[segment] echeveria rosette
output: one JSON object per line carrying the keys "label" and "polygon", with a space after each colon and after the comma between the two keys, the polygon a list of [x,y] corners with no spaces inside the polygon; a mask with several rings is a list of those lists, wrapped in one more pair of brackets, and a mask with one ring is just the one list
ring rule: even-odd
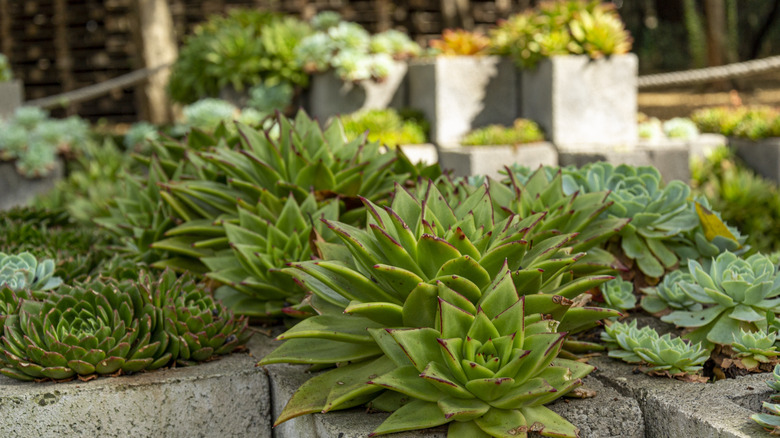
{"label": "echeveria rosette", "polygon": [[723,365],[725,367],[732,362],[739,367],[752,371],[759,370],[759,366],[768,364],[773,365],[777,363],[779,359],[780,353],[775,345],[777,333],[757,332],[744,331],[740,329],[739,333],[734,333],[731,348],[733,352],[733,359]]}
{"label": "echeveria rosette", "polygon": [[634,286],[632,282],[626,281],[618,277],[601,285],[600,289],[604,302],[605,307],[611,308],[620,311],[626,311],[634,308],[637,304],[636,296],[634,294]]}
{"label": "echeveria rosette", "polygon": [[733,340],[733,334],[740,330],[753,331],[767,331],[767,312],[780,313],[780,278],[777,274],[777,268],[766,255],[755,254],[743,260],[731,252],[724,252],[712,261],[709,272],[705,271],[697,261],[689,260],[688,269],[695,282],[680,282],[681,287],[691,298],[704,306],[701,310],[693,311],[677,310],[661,318],[663,321],[694,329],[684,336],[694,342],[705,341],[716,344],[729,345]]}
{"label": "echeveria rosette", "polygon": [[150,342],[153,334],[152,311],[150,306],[145,306],[137,286],[127,283],[119,284],[94,281],[76,286],[63,286],[44,301],[25,300],[18,314],[9,316],[5,322],[2,350],[5,366],[0,372],[6,376],[22,380],[47,379],[66,379],[76,376],[105,375],[120,372],[137,372],[155,365],[155,356],[160,346],[159,342]]}
{"label": "echeveria rosette", "polygon": [[682,284],[695,282],[694,278],[689,273],[682,270],[675,270],[665,275],[661,283],[654,287],[643,288],[642,291],[645,295],[642,297],[641,304],[642,308],[649,313],[657,315],[665,312],[669,312],[677,310],[690,311],[697,311],[702,309],[702,304],[691,297],[683,288]]}
{"label": "echeveria rosette", "polygon": [[713,211],[708,199],[703,196],[697,196],[694,201],[690,203],[690,208],[699,217],[700,223],[697,227],[678,236],[670,246],[681,259],[695,259],[705,262],[725,251],[729,251],[741,256],[750,250],[750,246],[745,244],[747,239],[747,235],[742,235],[738,229],[724,222],[719,212]]}
{"label": "echeveria rosette", "polygon": [[18,254],[7,254],[0,251],[0,287],[6,286],[14,290],[28,289],[32,291],[45,291],[53,289],[60,285],[63,281],[58,277],[54,277],[55,264],[52,259],[46,259],[40,262],[30,253],[26,251]]}
{"label": "echeveria rosette", "polygon": [[[11,315],[17,314],[21,306],[22,298],[12,289],[6,286],[2,286],[0,289],[0,329],[4,326],[6,318]],[[2,362],[2,356],[0,356],[0,362]]]}
{"label": "echeveria rosette", "polygon": [[608,216],[619,218],[631,218],[631,222],[620,230],[620,248],[627,257],[635,261],[640,271],[649,277],[660,278],[667,270],[671,270],[680,261],[669,245],[672,238],[695,228],[699,223],[699,219],[689,206],[690,187],[683,182],[675,180],[664,186],[659,171],[652,167],[634,167],[626,165],[614,166],[608,163],[593,163],[578,170],[564,169],[565,187],[577,187],[585,193],[610,190],[609,200],[614,201],[607,211]]}
{"label": "echeveria rosette", "polygon": [[402,394],[410,400],[401,406],[371,434],[376,435],[431,427],[449,423],[448,437],[509,437],[524,436],[533,431],[545,436],[578,437],[578,428],[544,406],[582,384],[581,380],[595,368],[579,362],[557,358],[566,333],[556,333],[557,322],[543,319],[540,314],[526,315],[524,311],[525,296],[496,314],[480,305],[473,315],[470,309],[464,309],[440,298],[436,328],[386,329],[387,338],[372,330],[385,354],[396,361],[397,369],[373,379],[370,383]]}
{"label": "echeveria rosette", "polygon": [[759,413],[750,415],[752,419],[772,435],[780,435],[780,404],[775,404],[763,401],[762,406],[769,413]]}
{"label": "echeveria rosette", "polygon": [[602,334],[602,340],[606,343],[609,350],[609,357],[622,360],[629,363],[644,363],[649,366],[641,368],[645,373],[673,377],[683,380],[700,381],[706,381],[706,379],[698,375],[703,363],[710,357],[710,351],[700,343],[694,344],[681,338],[672,338],[670,333],[660,336],[656,331],[648,326],[638,328],[635,320],[629,324],[617,322],[607,326]]}

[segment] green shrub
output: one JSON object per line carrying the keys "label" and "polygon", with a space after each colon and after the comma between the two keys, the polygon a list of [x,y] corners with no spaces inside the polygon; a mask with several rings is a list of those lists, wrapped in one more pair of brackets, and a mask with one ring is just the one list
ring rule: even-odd
{"label": "green shrub", "polygon": [[747,238],[746,243],[757,251],[768,252],[780,250],[780,191],[775,184],[759,176],[742,164],[728,148],[717,148],[709,157],[703,160],[691,162],[693,190],[709,199],[713,210],[719,211],[724,221],[738,228]]}
{"label": "green shrub", "polygon": [[512,127],[507,127],[500,125],[491,125],[483,128],[477,129],[469,133],[461,140],[461,144],[466,145],[514,145],[526,143],[536,142],[544,140],[544,135],[540,128],[535,122],[525,119],[516,119]]}
{"label": "green shrub", "polygon": [[392,109],[384,109],[380,110],[371,110],[352,114],[341,117],[347,139],[355,139],[366,133],[368,142],[378,142],[388,147],[392,148],[398,145],[409,144],[421,144],[427,142],[427,124],[421,116],[413,113],[402,114]]}
{"label": "green shrub", "polygon": [[691,118],[697,126],[701,132],[718,133],[727,136],[743,137],[755,140],[763,138],[780,136],[780,112],[774,108],[764,106],[742,107],[730,107],[722,106],[701,109],[693,112]]}
{"label": "green shrub", "polygon": [[311,32],[310,26],[296,19],[254,10],[234,9],[225,17],[213,16],[205,23],[199,26],[192,35],[188,36],[173,67],[168,88],[173,99],[179,102],[190,103],[202,98],[217,96],[224,87],[232,86],[237,92],[249,87],[263,83],[270,85],[286,83],[295,86],[305,86],[309,80],[294,56],[294,49],[303,38]]}

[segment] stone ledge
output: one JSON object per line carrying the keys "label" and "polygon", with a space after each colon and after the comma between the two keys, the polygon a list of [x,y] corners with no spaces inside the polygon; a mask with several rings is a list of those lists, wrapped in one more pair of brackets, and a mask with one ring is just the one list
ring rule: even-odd
{"label": "stone ledge", "polygon": [[534,169],[544,165],[554,166],[558,165],[558,154],[554,146],[548,142],[535,142],[521,145],[465,146],[458,146],[440,149],[439,158],[442,169],[452,169],[455,176],[485,175],[495,179],[503,179],[499,172],[506,166],[516,163]]}
{"label": "stone ledge", "polygon": [[237,353],[201,365],[109,378],[99,378],[88,382],[74,381],[63,383],[27,383],[0,376],[0,437],[125,437],[129,436],[202,437],[271,437],[270,400],[268,378],[262,369],[255,367],[256,357],[266,354],[268,350],[261,335],[255,335],[248,345],[253,354]]}
{"label": "stone ledge", "polygon": [[672,437],[701,438],[708,437],[731,438],[746,438],[766,435],[763,429],[749,418],[754,411],[745,406],[753,407],[760,400],[768,400],[771,391],[763,382],[768,379],[768,374],[755,374],[735,379],[729,379],[711,383],[691,383],[634,373],[636,367],[604,357],[590,361],[599,368],[593,375],[606,385],[614,388],[624,396],[632,398],[638,402],[643,412],[647,437]]}

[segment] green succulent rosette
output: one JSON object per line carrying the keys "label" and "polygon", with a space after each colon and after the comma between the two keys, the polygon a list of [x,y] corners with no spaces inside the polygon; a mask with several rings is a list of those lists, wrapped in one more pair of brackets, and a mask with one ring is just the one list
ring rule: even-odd
{"label": "green succulent rosette", "polygon": [[153,366],[160,343],[151,341],[153,330],[151,309],[144,305],[138,288],[129,283],[119,284],[107,282],[94,281],[76,286],[63,286],[44,301],[25,300],[17,314],[8,316],[5,321],[2,351],[5,367],[0,372],[7,376],[22,380],[44,379],[48,378],[57,380],[80,376],[113,374],[119,372],[136,372]]}
{"label": "green succulent rosette", "polygon": [[643,309],[649,313],[654,314],[678,310],[691,311],[697,311],[702,309],[702,304],[691,297],[683,288],[682,284],[695,282],[694,277],[682,270],[675,270],[665,275],[661,283],[654,287],[643,288],[642,291],[645,295],[641,298],[641,305]]}
{"label": "green succulent rosette", "polygon": [[610,308],[620,311],[626,311],[634,308],[637,304],[637,300],[634,294],[634,286],[632,282],[626,281],[619,277],[605,283],[600,286],[600,290],[604,299],[604,306]]}
{"label": "green succulent rosette", "polygon": [[728,345],[733,342],[733,334],[742,330],[754,332],[768,330],[767,312],[775,313],[780,312],[780,278],[777,274],[777,268],[767,256],[760,254],[755,254],[743,260],[731,252],[724,252],[711,261],[710,269],[706,271],[697,261],[689,260],[688,268],[695,282],[684,281],[679,284],[690,298],[703,305],[703,309],[694,311],[677,310],[661,318],[663,321],[694,329],[684,336],[695,342],[705,341],[717,344]]}
{"label": "green succulent rosette", "polygon": [[543,319],[541,314],[526,315],[524,309],[525,297],[521,297],[504,309],[505,299],[512,300],[513,294],[494,293],[477,308],[464,309],[440,298],[436,328],[386,329],[387,336],[371,330],[386,355],[395,361],[397,369],[374,379],[369,383],[403,394],[409,401],[400,407],[371,434],[377,435],[449,424],[448,437],[502,437],[523,436],[532,431],[544,436],[577,437],[579,429],[544,406],[582,384],[581,380],[595,368],[579,362],[556,358],[562,347],[565,333],[556,333],[557,322]]}
{"label": "green succulent rosette", "polygon": [[18,254],[7,254],[0,251],[0,287],[6,286],[14,290],[28,289],[34,291],[45,291],[53,289],[60,285],[63,281],[58,277],[54,277],[55,264],[52,259],[46,259],[40,262],[30,253],[25,251]]}
{"label": "green succulent rosette", "polygon": [[758,369],[761,364],[777,364],[780,353],[775,345],[777,334],[772,332],[752,332],[739,329],[739,333],[734,333],[731,348],[734,354],[733,362],[745,369],[753,371]]}

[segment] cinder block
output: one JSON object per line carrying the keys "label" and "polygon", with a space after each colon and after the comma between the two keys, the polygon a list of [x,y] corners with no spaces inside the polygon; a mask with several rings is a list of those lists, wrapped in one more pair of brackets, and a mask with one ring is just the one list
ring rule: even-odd
{"label": "cinder block", "polygon": [[519,113],[516,95],[518,83],[517,72],[511,59],[494,56],[440,56],[434,58],[411,61],[409,67],[409,106],[422,111],[431,125],[431,140],[441,148],[456,146],[461,137],[473,129],[491,124],[511,125]]}
{"label": "cinder block", "polygon": [[10,209],[16,206],[22,206],[27,204],[32,201],[35,196],[46,193],[54,187],[58,181],[62,179],[64,175],[64,165],[61,160],[57,160],[55,164],[55,168],[51,171],[46,176],[38,178],[27,178],[17,172],[14,161],[0,162],[0,210],[5,210]]}
{"label": "cinder block", "polygon": [[547,138],[562,151],[587,149],[595,145],[634,145],[638,139],[636,116],[637,110],[637,57],[633,54],[611,56],[605,59],[593,60],[584,55],[570,56],[555,56],[541,61],[534,69],[522,71],[521,78],[520,106],[522,117],[533,120],[543,127]]}
{"label": "cinder block", "polygon": [[516,145],[484,146],[461,146],[454,148],[442,148],[439,152],[439,158],[442,169],[451,169],[455,176],[483,175],[498,179],[502,177],[498,172],[506,166],[516,163],[533,169],[546,165],[554,166],[558,164],[558,154],[554,146],[547,142],[537,142],[528,144]]}
{"label": "cinder block", "polygon": [[592,147],[585,149],[564,151],[559,149],[559,162],[561,166],[573,165],[579,167],[588,163],[602,161],[611,163],[615,165],[624,164],[636,166],[654,166],[659,170],[665,182],[676,179],[688,183],[690,179],[689,156],[689,144],[682,141],[671,141],[665,144],[643,145],[628,148],[620,147]]}
{"label": "cinder block", "polygon": [[21,106],[24,99],[24,89],[22,81],[17,79],[15,80],[0,82],[0,119],[11,117],[16,109]]}
{"label": "cinder block", "polygon": [[317,119],[322,123],[326,122],[330,117],[366,110],[391,108],[400,109],[407,106],[407,64],[403,62],[395,62],[388,76],[381,81],[365,80],[354,82],[344,82],[334,71],[313,75],[311,78],[306,110],[310,116]]}
{"label": "cinder block", "polygon": [[87,382],[76,380],[64,383],[40,383],[20,382],[0,375],[0,437],[203,437],[271,437],[270,396],[267,376],[262,368],[255,367],[256,357],[264,355],[262,336],[255,336],[248,345],[255,357],[245,353],[237,353],[206,363],[191,367],[176,368],[126,376],[100,378]]}
{"label": "cinder block", "polygon": [[692,383],[635,373],[635,366],[605,357],[592,359],[590,363],[599,367],[593,376],[615,389],[623,396],[632,398],[638,402],[644,415],[645,432],[647,437],[726,438],[748,438],[768,435],[760,426],[750,419],[750,415],[756,412],[761,400],[768,401],[772,392],[763,381],[769,380],[769,374],[755,374],[734,379],[727,379],[712,383]]}
{"label": "cinder block", "polygon": [[742,159],[746,164],[762,176],[776,182],[780,182],[780,137],[775,137],[758,140],[752,140],[740,138],[729,138],[729,145],[736,151],[736,155]]}

